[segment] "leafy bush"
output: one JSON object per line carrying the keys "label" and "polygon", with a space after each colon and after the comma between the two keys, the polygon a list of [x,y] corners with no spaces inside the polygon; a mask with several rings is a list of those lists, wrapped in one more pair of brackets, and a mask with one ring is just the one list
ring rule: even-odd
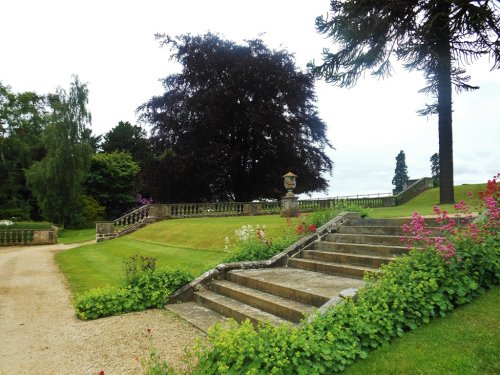
{"label": "leafy bush", "polygon": [[102,288],[94,289],[84,293],[76,299],[75,305],[77,317],[83,320],[95,319],[108,316],[120,314],[133,311],[138,311],[150,308],[158,308],[163,307],[166,303],[169,295],[183,285],[191,281],[194,278],[188,272],[180,270],[174,270],[172,271],[151,271],[142,273],[140,276],[132,280],[132,283],[121,288]]}
{"label": "leafy bush", "polygon": [[145,256],[139,255],[135,255],[130,257],[123,260],[123,270],[124,274],[125,284],[135,284],[140,277],[145,273],[151,272],[155,271],[156,267],[156,258],[152,257]]}
{"label": "leafy bush", "polygon": [[88,195],[84,195],[82,199],[83,206],[82,210],[84,210],[82,214],[87,225],[88,224],[95,225],[95,222],[98,221],[103,220],[105,212],[105,207],[100,205],[98,201],[93,197]]}

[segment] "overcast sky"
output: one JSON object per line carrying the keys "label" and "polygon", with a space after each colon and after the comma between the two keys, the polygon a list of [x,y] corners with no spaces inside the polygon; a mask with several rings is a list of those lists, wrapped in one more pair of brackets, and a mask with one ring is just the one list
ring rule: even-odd
{"label": "overcast sky", "polygon": [[[59,86],[68,89],[72,74],[77,74],[83,82],[87,82],[90,92],[89,106],[93,117],[92,129],[95,134],[103,134],[122,121],[137,123],[135,109],[154,95],[163,93],[159,79],[178,71],[180,67],[169,61],[170,51],[160,47],[154,37],[155,32],[176,35],[185,33],[200,34],[211,31],[238,42],[260,36],[271,48],[284,48],[295,54],[297,65],[303,69],[313,59],[319,60],[322,49],[331,43],[315,31],[314,22],[316,16],[325,15],[329,8],[329,0],[258,0],[241,2],[232,0],[135,1],[101,0],[76,1],[68,0],[17,0],[0,2],[0,81],[16,92],[33,91],[42,94],[54,91]],[[384,81],[375,80],[368,76],[351,89],[341,89],[322,82],[317,83],[318,108],[321,116],[328,126],[328,136],[336,150],[328,152],[335,164],[328,196],[391,192],[396,156],[401,149],[405,151],[410,178],[430,176],[430,156],[438,150],[437,117],[418,117],[416,111],[432,100],[417,92],[425,84],[422,73],[408,73],[399,69],[392,77]],[[455,184],[484,182],[500,171],[500,71],[491,72],[489,61],[483,60],[467,68],[473,80],[481,89],[475,92],[455,95],[453,120],[455,175]]]}

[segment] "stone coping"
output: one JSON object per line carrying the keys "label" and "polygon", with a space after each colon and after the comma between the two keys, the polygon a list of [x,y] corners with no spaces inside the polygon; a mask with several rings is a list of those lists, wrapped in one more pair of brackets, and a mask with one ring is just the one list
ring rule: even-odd
{"label": "stone coping", "polygon": [[317,229],[316,233],[305,236],[281,252],[267,260],[238,262],[230,263],[223,263],[218,265],[182,287],[170,296],[168,303],[173,303],[191,301],[195,292],[201,290],[213,279],[223,278],[228,271],[239,269],[252,269],[278,267],[286,265],[288,258],[295,256],[299,252],[338,228],[342,224],[351,219],[360,218],[360,213],[343,212]]}

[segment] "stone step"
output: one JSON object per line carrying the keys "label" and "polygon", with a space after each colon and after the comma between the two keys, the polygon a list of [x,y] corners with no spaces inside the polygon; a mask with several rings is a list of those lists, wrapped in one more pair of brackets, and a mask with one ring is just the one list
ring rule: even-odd
{"label": "stone step", "polygon": [[405,254],[409,251],[406,246],[395,246],[372,244],[343,243],[337,243],[325,241],[321,241],[314,243],[314,250],[325,251],[329,251],[355,254],[388,257],[396,256]]}
{"label": "stone step", "polygon": [[176,314],[180,317],[192,324],[192,325],[205,332],[211,327],[217,323],[225,323],[227,320],[227,318],[207,308],[200,305],[195,302],[185,302],[183,303],[171,304],[165,305],[166,309]]}
{"label": "stone step", "polygon": [[[408,235],[404,233],[401,226],[340,226],[337,231],[337,233],[346,234],[363,234],[382,235],[404,236]],[[436,227],[428,227],[425,229],[431,230],[433,236],[439,236],[442,232]]]}
{"label": "stone step", "polygon": [[312,311],[313,306],[254,289],[225,280],[217,280],[210,283],[210,290],[217,293],[228,297],[264,311],[295,323],[299,322]]}
{"label": "stone step", "polygon": [[209,290],[194,293],[194,298],[197,303],[224,316],[231,318],[239,322],[242,322],[248,319],[255,325],[259,323],[267,323],[276,326],[289,322],[279,317],[233,299]]}
{"label": "stone step", "polygon": [[315,260],[300,258],[290,258],[288,261],[288,266],[294,268],[334,275],[345,277],[362,279],[367,271],[368,272],[378,271],[377,269],[369,267],[353,265],[338,263],[326,262]]}
{"label": "stone step", "polygon": [[[349,219],[344,225],[351,226],[397,226],[401,227],[404,224],[409,224],[412,219],[410,218],[381,219],[374,219],[365,218],[361,219]],[[429,226],[436,226],[436,222],[434,218],[425,218],[424,221]]]}
{"label": "stone step", "polygon": [[324,240],[330,242],[345,243],[368,244],[376,244],[397,246],[403,244],[401,240],[401,236],[389,235],[383,235],[361,234],[353,234],[335,233],[333,234],[328,234]]}
{"label": "stone step", "polygon": [[361,280],[331,275],[294,268],[284,267],[278,267],[275,268],[239,270],[235,270],[228,272],[227,277],[228,280],[238,284],[302,303],[319,307],[330,300],[338,297],[341,291],[350,288],[359,288],[365,283]]}
{"label": "stone step", "polygon": [[372,268],[377,268],[384,264],[394,260],[394,257],[389,257],[377,256],[362,254],[352,254],[350,253],[327,251],[309,250],[305,250],[301,252],[301,257],[305,259],[318,260],[324,262],[342,263],[344,264],[364,266]]}

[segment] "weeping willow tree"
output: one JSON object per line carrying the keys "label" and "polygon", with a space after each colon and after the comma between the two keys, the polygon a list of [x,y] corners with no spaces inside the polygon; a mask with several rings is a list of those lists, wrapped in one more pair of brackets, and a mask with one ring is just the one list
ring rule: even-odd
{"label": "weeping willow tree", "polygon": [[500,1],[434,0],[331,0],[330,5],[330,16],[316,18],[317,30],[331,39],[335,46],[335,50],[324,49],[322,64],[310,63],[314,75],[341,87],[353,87],[364,71],[370,71],[375,76],[386,78],[393,72],[392,60],[400,60],[406,69],[423,71],[427,85],[420,91],[432,95],[435,100],[419,113],[423,115],[437,114],[439,131],[440,203],[454,203],[453,177],[452,96],[452,86],[458,91],[476,90],[477,86],[469,84],[470,78],[463,67],[484,55],[492,56],[492,69],[500,68]]}
{"label": "weeping willow tree", "polygon": [[87,109],[88,97],[88,88],[75,77],[68,92],[61,88],[57,90],[56,94],[48,96],[51,110],[48,125],[43,135],[43,142],[47,151],[46,156],[40,161],[34,163],[26,172],[27,184],[37,200],[44,218],[53,222],[64,225],[77,226],[83,224],[82,205],[82,185],[90,165],[90,158],[93,152],[89,140],[91,117],[90,113]]}

